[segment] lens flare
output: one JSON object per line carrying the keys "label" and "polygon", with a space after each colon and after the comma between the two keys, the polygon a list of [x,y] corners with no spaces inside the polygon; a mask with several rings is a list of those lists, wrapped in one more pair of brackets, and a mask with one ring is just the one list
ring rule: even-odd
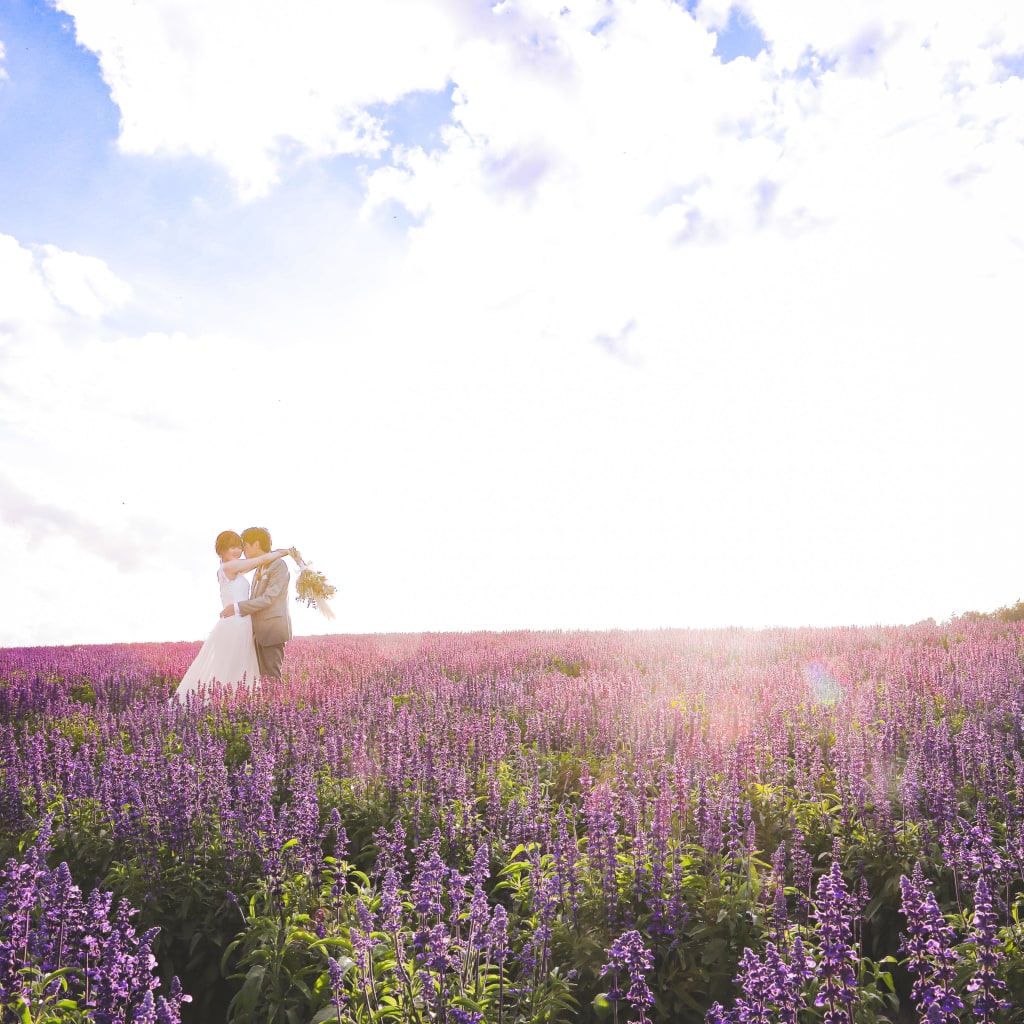
{"label": "lens flare", "polygon": [[813,661],[804,667],[803,672],[804,678],[811,692],[813,701],[818,704],[829,706],[834,705],[839,699],[842,693],[842,686],[820,661]]}

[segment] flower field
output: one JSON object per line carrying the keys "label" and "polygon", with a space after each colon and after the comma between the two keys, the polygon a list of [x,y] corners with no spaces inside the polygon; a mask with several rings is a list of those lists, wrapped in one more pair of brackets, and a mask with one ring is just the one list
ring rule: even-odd
{"label": "flower field", "polygon": [[169,698],[199,644],[0,649],[0,900],[0,1004],[3,1021],[192,1022],[451,1022],[909,1022],[1024,1021],[1024,625],[966,618],[894,628],[408,635],[301,638],[289,643],[282,685],[255,693],[219,692],[183,707]]}

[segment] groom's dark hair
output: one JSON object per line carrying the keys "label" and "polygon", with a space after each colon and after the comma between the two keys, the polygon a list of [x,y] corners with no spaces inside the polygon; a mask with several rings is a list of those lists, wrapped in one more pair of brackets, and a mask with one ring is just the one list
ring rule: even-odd
{"label": "groom's dark hair", "polygon": [[260,527],[251,527],[246,529],[242,532],[241,537],[243,544],[257,543],[265,554],[271,551],[271,536],[267,529]]}

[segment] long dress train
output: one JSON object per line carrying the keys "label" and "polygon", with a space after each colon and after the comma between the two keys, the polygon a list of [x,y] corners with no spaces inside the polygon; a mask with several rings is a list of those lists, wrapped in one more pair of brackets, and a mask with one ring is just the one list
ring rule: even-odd
{"label": "long dress train", "polygon": [[[214,680],[224,685],[255,684],[260,677],[250,616],[233,616],[218,619],[198,654],[178,686],[174,696],[183,702],[188,694],[196,692],[201,685],[209,689]],[[249,580],[240,572],[233,581],[229,579],[223,569],[217,569],[222,607],[249,598]]]}

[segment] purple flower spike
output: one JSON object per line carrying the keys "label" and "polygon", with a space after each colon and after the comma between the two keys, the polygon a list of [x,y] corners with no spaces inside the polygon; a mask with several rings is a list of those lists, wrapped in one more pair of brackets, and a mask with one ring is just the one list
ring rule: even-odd
{"label": "purple flower spike", "polygon": [[827,1008],[824,1018],[825,1024],[852,1024],[851,1005],[858,999],[855,969],[857,955],[852,945],[852,920],[857,901],[848,893],[838,861],[834,860],[829,873],[821,878],[817,887],[814,915],[817,921],[822,956],[818,966],[819,977],[822,982],[814,1005]]}
{"label": "purple flower spike", "polygon": [[1011,1004],[1000,998],[997,993],[1006,988],[1005,983],[996,977],[996,968],[1003,955],[999,950],[1000,942],[997,932],[997,919],[992,907],[990,891],[984,875],[978,881],[975,894],[974,929],[974,941],[977,947],[976,957],[978,969],[967,985],[967,992],[977,993],[973,1013],[987,1024],[994,1019],[993,1014],[1000,1009],[1009,1008]]}
{"label": "purple flower spike", "polygon": [[[608,963],[601,968],[601,975],[611,972],[614,976],[620,970],[627,972],[631,983],[625,997],[639,1012],[639,1021],[648,1024],[650,1019],[645,1010],[655,1002],[645,976],[653,965],[654,959],[650,951],[646,948],[638,931],[631,930],[622,934],[606,952],[609,958]],[[621,994],[614,996],[609,991],[609,998],[621,998]],[[615,992],[620,992],[616,982]]]}
{"label": "purple flower spike", "polygon": [[492,959],[495,964],[500,967],[505,963],[508,955],[509,943],[507,912],[501,904],[497,904],[492,911],[489,939]]}
{"label": "purple flower spike", "polygon": [[144,996],[139,1006],[135,1011],[131,1019],[133,1024],[158,1024],[157,1012],[151,991],[147,991]]}
{"label": "purple flower spike", "polygon": [[917,862],[911,880],[901,876],[902,910],[907,919],[907,931],[900,948],[908,954],[907,966],[916,979],[912,988],[911,996],[925,1020],[930,1024],[957,1024],[959,1017],[957,1011],[963,1009],[963,1003],[955,991],[956,965],[960,958],[953,946],[956,934],[946,923],[920,867]]}
{"label": "purple flower spike", "polygon": [[804,982],[813,975],[813,962],[804,957],[802,945],[798,937],[794,943],[792,961],[788,962],[782,957],[774,943],[768,942],[763,959],[756,956],[749,948],[745,950],[739,964],[740,972],[734,981],[742,988],[742,995],[736,1000],[736,1007],[728,1017],[739,1024],[796,1024],[799,1010],[804,1006],[803,989]]}
{"label": "purple flower spike", "polygon": [[449,1017],[453,1024],[482,1024],[484,1019],[483,1014],[475,1011],[470,1011],[455,1007],[450,1007],[447,1011]]}
{"label": "purple flower spike", "polygon": [[705,1020],[705,1024],[733,1024],[733,1014],[728,1011],[719,1003],[715,1002],[706,1013]]}
{"label": "purple flower spike", "polygon": [[381,893],[381,909],[382,927],[391,934],[398,932],[402,925],[402,899],[399,890],[397,874],[393,868],[388,868],[385,873]]}
{"label": "purple flower spike", "polygon": [[343,1008],[348,998],[345,988],[345,970],[335,958],[328,956],[328,976],[333,998],[334,1007],[340,1021]]}

